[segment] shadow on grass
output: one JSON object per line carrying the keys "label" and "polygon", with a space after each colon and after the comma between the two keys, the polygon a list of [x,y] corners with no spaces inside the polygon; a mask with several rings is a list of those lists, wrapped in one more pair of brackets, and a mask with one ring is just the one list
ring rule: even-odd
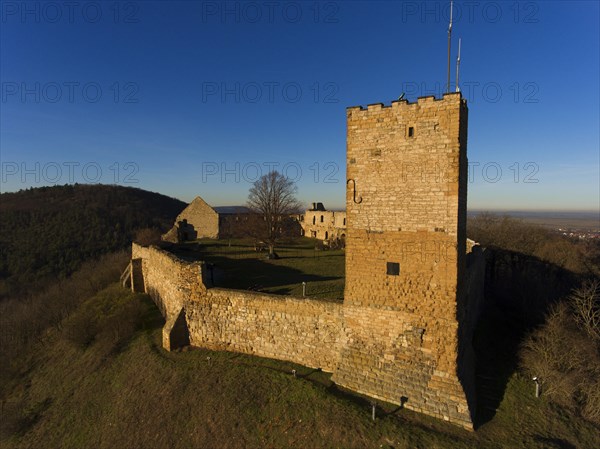
{"label": "shadow on grass", "polygon": [[550,449],[577,449],[577,447],[569,442],[562,439],[556,438],[548,438],[539,436],[535,436],[534,439],[538,442],[543,444],[545,448]]}
{"label": "shadow on grass", "polygon": [[336,250],[330,251],[318,251],[302,249],[297,251],[293,250],[288,251],[284,250],[277,253],[279,257],[278,260],[301,259],[319,259],[324,258],[345,257],[345,254]]}
{"label": "shadow on grass", "polygon": [[376,404],[376,419],[391,419],[398,424],[411,426],[411,429],[416,428],[425,433],[438,432],[443,432],[451,438],[462,438],[471,433],[455,426],[428,416],[409,410],[403,407],[408,398],[401,398],[402,405],[393,404],[382,401],[354,392],[336,384],[331,379],[332,373],[325,372],[318,368],[311,368],[287,361],[259,357],[254,355],[239,353],[230,353],[226,351],[216,351],[199,347],[190,347],[191,351],[198,352],[197,359],[207,363],[214,363],[216,368],[221,364],[230,364],[254,368],[279,373],[289,377],[291,382],[307,382],[333,398],[340,400],[355,407],[370,418],[373,404]]}
{"label": "shadow on grass", "polygon": [[145,331],[149,333],[153,332],[155,330],[164,327],[165,321],[161,314],[159,309],[154,302],[151,297],[147,294],[139,294],[140,300],[144,307],[144,311],[142,317],[141,324],[141,328]]}
{"label": "shadow on grass", "polygon": [[[179,244],[173,244],[163,245],[164,248],[176,255],[180,258],[188,260],[202,260],[214,257],[224,257],[232,259],[249,258],[266,258],[268,251],[256,251],[254,245],[251,241],[237,242],[230,245],[221,241],[200,241],[196,242],[187,242]],[[343,256],[343,252],[339,250],[315,250],[312,244],[304,242],[287,242],[275,247],[275,251],[279,257],[278,260],[293,259],[318,259],[322,257]]]}
{"label": "shadow on grass", "polygon": [[289,294],[291,291],[290,284],[300,284],[303,282],[316,282],[341,279],[341,276],[325,276],[307,273],[299,269],[272,263],[258,259],[242,259],[234,260],[224,257],[210,257],[210,262],[214,264],[215,268],[214,286],[217,287],[241,289],[254,289],[261,290],[264,288],[283,287],[276,290],[277,294]]}
{"label": "shadow on grass", "polygon": [[536,257],[496,248],[489,248],[486,252],[485,303],[480,320],[475,330],[473,342],[477,360],[476,371],[476,386],[477,406],[474,424],[476,429],[493,419],[502,400],[510,377],[518,368],[520,346],[529,331],[544,322],[546,315],[553,304],[567,296],[580,280],[576,274],[554,264],[542,261]]}
{"label": "shadow on grass", "polygon": [[[276,249],[280,258],[269,260],[264,252],[258,253],[254,250],[254,245],[247,242],[236,242],[232,246],[220,241],[200,241],[164,247],[170,252],[180,259],[188,261],[206,261],[210,281],[214,287],[260,291],[281,295],[297,294],[303,282],[310,283],[317,283],[325,281],[338,281],[344,278],[343,267],[344,253],[339,251],[315,251],[309,246],[315,243],[311,241],[299,241],[280,246]],[[320,299],[324,296],[331,295],[340,296],[339,290],[328,286],[322,291],[316,290],[314,296]]]}
{"label": "shadow on grass", "polygon": [[[333,302],[343,302],[343,295],[344,289],[343,284],[338,288],[334,288],[319,290],[316,292],[311,292],[306,294],[305,298],[310,299],[316,299],[324,301]],[[271,290],[267,290],[264,292],[280,295],[293,295],[293,288],[289,287],[284,288],[279,288]],[[319,279],[322,281],[329,280],[326,278],[324,279]],[[302,296],[299,293],[298,296]]]}
{"label": "shadow on grass", "polygon": [[151,351],[162,359],[169,359],[164,355],[168,354],[162,347],[161,335],[157,341],[155,331],[162,328],[165,324],[165,320],[161,314],[159,309],[148,294],[138,294],[140,297],[140,301],[143,305],[145,309],[142,318],[140,328],[148,342]]}
{"label": "shadow on grass", "polygon": [[332,374],[324,372],[321,368],[309,368],[289,362],[281,362],[275,361],[275,365],[268,363],[261,363],[262,359],[251,356],[243,356],[241,361],[235,360],[239,355],[229,358],[228,360],[238,364],[255,367],[258,367],[290,375],[299,380],[306,381],[320,388],[324,388],[328,394],[352,403],[364,409],[370,409],[373,400],[341,387],[335,384],[331,379]]}
{"label": "shadow on grass", "polygon": [[504,311],[495,306],[490,306],[484,310],[474,336],[474,348],[477,355],[476,378],[476,394],[477,402],[476,415],[474,419],[474,425],[476,429],[493,419],[503,399],[510,376],[517,369],[519,345],[523,335],[523,330],[506,316]]}
{"label": "shadow on grass", "polygon": [[344,389],[340,387],[334,383],[333,383],[327,388],[327,392],[333,396],[355,404],[362,408],[367,409],[371,408],[373,401],[365,397],[357,395],[357,394],[350,391]]}
{"label": "shadow on grass", "polygon": [[3,401],[1,405],[0,434],[1,438],[6,438],[12,435],[17,435],[22,437],[40,421],[44,414],[50,407],[53,403],[53,399],[49,397],[41,401],[37,402],[32,405],[26,406],[24,402],[15,403],[15,402],[6,403]]}

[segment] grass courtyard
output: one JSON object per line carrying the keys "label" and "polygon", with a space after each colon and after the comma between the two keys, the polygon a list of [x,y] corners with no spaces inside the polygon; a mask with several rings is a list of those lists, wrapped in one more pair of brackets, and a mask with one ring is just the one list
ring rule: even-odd
{"label": "grass courtyard", "polygon": [[281,243],[275,250],[280,259],[266,259],[267,252],[256,252],[254,239],[241,239],[221,240],[203,239],[174,247],[171,251],[179,257],[186,260],[201,260],[214,265],[213,278],[215,286],[243,290],[253,290],[276,294],[302,296],[302,283],[306,282],[306,297],[342,301],[344,290],[345,258],[343,250],[330,250],[314,249],[320,244],[316,239],[300,238],[295,240]]}

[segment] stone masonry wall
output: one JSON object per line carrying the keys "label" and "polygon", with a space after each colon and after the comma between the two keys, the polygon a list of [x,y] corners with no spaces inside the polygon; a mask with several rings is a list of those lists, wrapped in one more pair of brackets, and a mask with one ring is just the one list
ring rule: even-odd
{"label": "stone masonry wall", "polygon": [[191,344],[201,347],[239,352],[290,361],[329,372],[335,371],[339,350],[339,339],[341,335],[341,304],[310,299],[216,288],[208,290],[205,295],[200,295],[186,305],[186,312]]}
{"label": "stone masonry wall", "polygon": [[[202,264],[183,261],[168,253],[155,247],[146,248],[134,243],[132,247],[132,259],[141,261],[146,292],[151,296],[165,318],[166,322],[163,332],[163,346],[169,350],[176,346],[171,340],[175,334],[179,342],[188,338],[190,344],[201,347],[233,351],[291,361],[330,372],[335,369],[339,352],[339,339],[341,335],[341,322],[342,304],[305,298],[300,298],[218,288],[206,288],[207,279],[202,280]],[[181,322],[182,310],[185,317],[187,332],[182,338]]]}
{"label": "stone masonry wall", "polygon": [[[163,328],[163,347],[168,350],[187,343],[186,331],[181,328],[181,316],[185,304],[193,294],[199,290],[205,290],[204,284],[201,280],[202,274],[202,264],[185,262],[166,252],[155,247],[145,247],[132,243],[132,279],[140,278],[139,269],[143,279],[144,291],[149,294],[161,312],[166,322]],[[132,280],[132,288],[134,284]]]}
{"label": "stone masonry wall", "polygon": [[465,283],[461,278],[465,276],[466,164],[466,106],[460,94],[446,94],[440,101],[431,97],[421,98],[415,103],[395,102],[384,108],[382,104],[369,105],[367,109],[356,107],[347,109],[347,205],[346,276],[344,320],[344,340],[349,343],[342,349],[339,368],[334,375],[335,381],[354,390],[390,401],[468,427],[472,427],[467,398],[460,377],[459,348],[467,336],[459,330],[458,312],[466,294]]}
{"label": "stone masonry wall", "polygon": [[[163,239],[172,240],[172,236],[176,229],[180,221],[187,220],[187,224],[193,226],[194,231],[197,233],[196,237],[201,238],[205,237],[210,238],[219,238],[219,214],[198,195],[177,217],[173,229],[166,234]],[[171,238],[167,237],[171,234]]]}
{"label": "stone masonry wall", "polygon": [[171,254],[155,247],[145,247],[132,243],[132,260],[141,259],[144,279],[145,291],[150,295],[165,318],[180,311],[194,289],[203,288],[200,282],[201,272],[201,263],[191,263],[183,261]]}
{"label": "stone masonry wall", "polygon": [[[305,236],[310,237],[314,237],[321,240],[341,238],[343,234],[345,239],[346,227],[345,223],[346,219],[346,212],[342,211],[318,211],[306,210],[301,224]],[[321,217],[323,217],[323,221],[321,221]]]}

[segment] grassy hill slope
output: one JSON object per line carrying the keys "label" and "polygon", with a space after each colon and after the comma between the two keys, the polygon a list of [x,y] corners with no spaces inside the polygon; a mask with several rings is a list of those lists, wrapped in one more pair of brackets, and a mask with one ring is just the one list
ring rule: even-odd
{"label": "grassy hill slope", "polygon": [[337,448],[594,448],[598,441],[598,428],[546,402],[544,398],[534,399],[532,382],[515,374],[511,378],[495,417],[473,434],[442,422],[387,404],[379,404],[376,422],[371,421],[371,405],[366,399],[335,388],[327,374],[290,363],[238,354],[197,349],[169,353],[160,348],[162,318],[147,295],[133,294],[112,284],[80,305],[71,315],[45,335],[38,345],[22,359],[19,375],[1,386],[2,410],[1,447],[6,448],[141,448],[267,448],[272,447]]}

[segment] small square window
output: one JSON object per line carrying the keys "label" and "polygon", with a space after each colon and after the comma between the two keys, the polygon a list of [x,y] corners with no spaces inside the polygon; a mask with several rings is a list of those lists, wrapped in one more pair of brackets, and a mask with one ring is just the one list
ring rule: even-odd
{"label": "small square window", "polygon": [[408,130],[408,137],[414,137],[414,127],[409,127]]}
{"label": "small square window", "polygon": [[387,275],[391,275],[398,276],[400,272],[400,264],[395,262],[387,262]]}

